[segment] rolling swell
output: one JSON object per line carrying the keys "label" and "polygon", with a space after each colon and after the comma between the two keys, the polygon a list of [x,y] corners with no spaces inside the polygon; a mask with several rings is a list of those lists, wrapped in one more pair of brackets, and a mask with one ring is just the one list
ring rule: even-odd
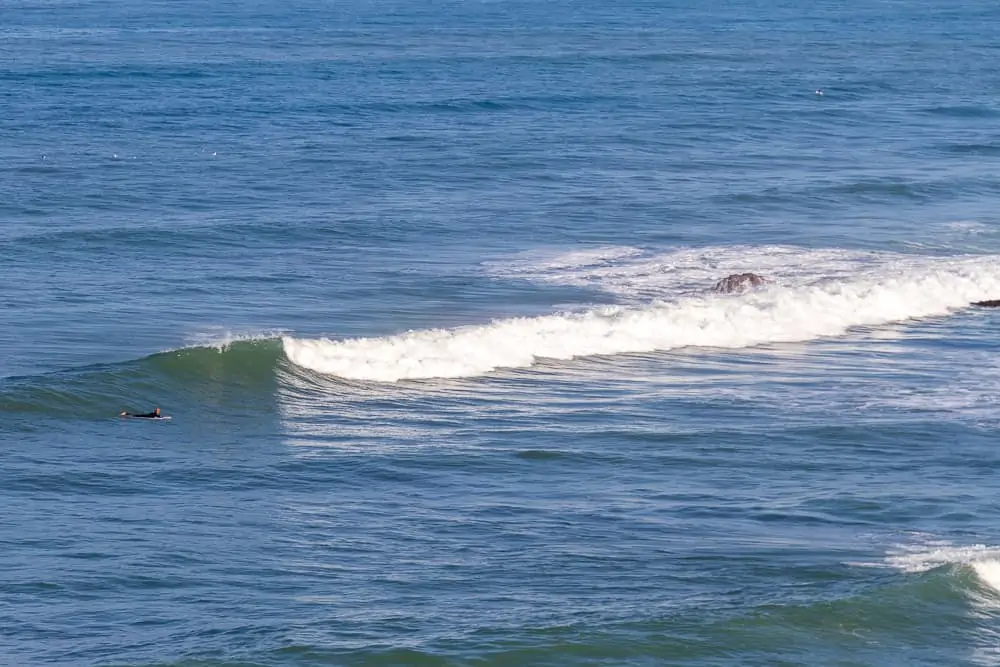
{"label": "rolling swell", "polygon": [[247,397],[273,394],[275,383],[275,368],[281,355],[281,344],[275,339],[237,341],[220,347],[200,346],[162,352],[139,359],[120,363],[95,365],[38,375],[13,377],[0,380],[0,413],[11,415],[52,416],[66,415],[78,419],[98,419],[116,416],[122,410],[145,410],[154,405],[169,406],[171,410],[183,405],[197,405],[202,408],[239,409],[247,403]]}
{"label": "rolling swell", "polygon": [[[631,617],[602,619],[582,612],[573,620],[515,626],[492,623],[469,632],[454,631],[421,636],[404,646],[367,645],[360,639],[339,643],[288,642],[263,630],[263,646],[246,654],[246,662],[219,660],[127,663],[151,667],[234,667],[245,664],[320,665],[383,667],[402,665],[508,667],[513,665],[620,664],[733,664],[733,655],[739,655],[741,664],[891,664],[890,647],[906,646],[906,664],[929,665],[940,664],[936,643],[949,641],[957,631],[971,640],[973,653],[980,642],[994,638],[989,629],[996,612],[980,608],[978,615],[969,611],[980,606],[983,584],[974,568],[955,563],[924,573],[861,581],[855,571],[831,565],[826,568],[793,568],[799,587],[807,589],[834,582],[840,593],[796,602],[779,602],[773,591],[749,606],[720,604],[711,606],[692,601],[679,601],[665,608],[637,610]],[[315,634],[308,623],[297,634],[306,637]],[[934,612],[919,615],[918,609]]]}

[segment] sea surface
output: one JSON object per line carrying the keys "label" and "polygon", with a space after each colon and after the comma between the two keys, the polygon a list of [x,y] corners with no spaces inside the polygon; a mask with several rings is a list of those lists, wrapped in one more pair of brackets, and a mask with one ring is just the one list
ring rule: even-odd
{"label": "sea surface", "polygon": [[[0,664],[129,667],[911,666],[1000,665],[1000,312],[969,304],[1000,296],[1000,6],[993,0],[383,0],[324,2],[149,0],[4,0],[0,19]],[[739,295],[712,292],[718,279],[751,270],[769,283]],[[159,406],[169,422],[119,418]]]}

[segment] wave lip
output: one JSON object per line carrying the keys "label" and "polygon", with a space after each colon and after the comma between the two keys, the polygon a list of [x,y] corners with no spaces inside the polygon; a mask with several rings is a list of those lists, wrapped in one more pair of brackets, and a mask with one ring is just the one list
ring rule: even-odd
{"label": "wave lip", "polygon": [[[916,547],[901,546],[890,552],[886,558],[886,564],[906,573],[923,573],[943,566],[954,565],[972,565],[979,574],[980,566],[984,566],[981,571],[988,574],[992,572],[994,566],[1000,567],[1000,548],[979,544],[964,546],[957,546],[948,541],[933,541]],[[1000,586],[995,587],[1000,591]]]}
{"label": "wave lip", "polygon": [[474,377],[502,368],[526,368],[543,359],[569,360],[577,357],[659,351],[688,347],[740,348],[766,343],[803,341],[843,333],[851,327],[881,325],[913,318],[940,315],[1000,292],[1000,270],[993,259],[977,258],[894,268],[857,280],[794,288],[777,286],[740,297],[700,295],[634,307],[603,307],[583,312],[498,320],[485,325],[415,331],[392,336],[341,340],[281,338],[286,357],[297,366],[347,379],[392,382],[407,379]]}

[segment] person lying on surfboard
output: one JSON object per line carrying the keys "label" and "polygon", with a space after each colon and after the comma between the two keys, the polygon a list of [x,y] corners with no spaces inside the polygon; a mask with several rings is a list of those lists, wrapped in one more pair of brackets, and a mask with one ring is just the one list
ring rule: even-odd
{"label": "person lying on surfboard", "polygon": [[123,417],[146,418],[160,418],[161,416],[159,407],[156,407],[152,412],[143,414],[138,414],[130,413],[126,411],[122,411],[119,415]]}

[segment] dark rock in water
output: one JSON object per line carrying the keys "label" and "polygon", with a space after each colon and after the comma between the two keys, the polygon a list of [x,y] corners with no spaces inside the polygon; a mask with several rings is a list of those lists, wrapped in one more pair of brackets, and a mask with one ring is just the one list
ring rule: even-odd
{"label": "dark rock in water", "polygon": [[1000,307],[1000,300],[987,300],[985,301],[973,302],[972,305],[982,307]]}
{"label": "dark rock in water", "polygon": [[753,273],[734,274],[721,280],[713,287],[713,291],[724,293],[740,292],[750,288],[757,287],[766,284],[768,281],[761,276]]}

